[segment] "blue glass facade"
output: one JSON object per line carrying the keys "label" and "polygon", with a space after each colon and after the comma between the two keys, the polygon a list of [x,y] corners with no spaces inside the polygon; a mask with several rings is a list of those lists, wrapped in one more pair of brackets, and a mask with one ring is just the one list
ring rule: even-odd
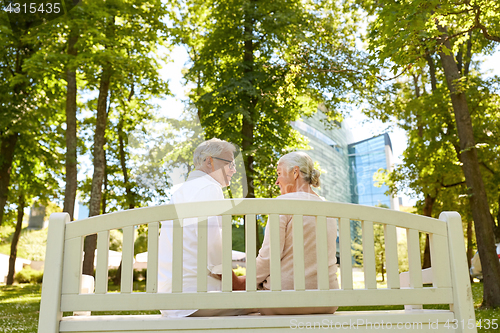
{"label": "blue glass facade", "polygon": [[392,146],[390,140],[389,135],[386,133],[378,136],[348,145],[349,167],[351,191],[351,202],[353,203],[372,206],[381,205],[394,209],[391,197],[384,193],[389,189],[386,185],[377,188],[373,179],[373,175],[380,169],[389,169],[390,165],[390,155],[392,155]]}

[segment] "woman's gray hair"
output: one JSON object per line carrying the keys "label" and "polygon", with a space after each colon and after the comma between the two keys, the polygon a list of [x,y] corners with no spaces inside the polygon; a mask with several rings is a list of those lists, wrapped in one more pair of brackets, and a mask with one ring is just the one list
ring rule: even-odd
{"label": "woman's gray hair", "polygon": [[223,152],[230,152],[235,153],[236,149],[234,145],[226,141],[217,138],[213,138],[203,142],[195,149],[193,156],[193,162],[196,169],[201,168],[204,160],[209,157],[216,157],[220,156]]}
{"label": "woman's gray hair", "polygon": [[312,159],[307,153],[303,152],[293,152],[285,155],[280,158],[278,162],[285,166],[288,172],[292,170],[294,166],[298,166],[301,173],[302,173],[305,180],[314,187],[320,187],[320,171],[314,168],[314,164]]}

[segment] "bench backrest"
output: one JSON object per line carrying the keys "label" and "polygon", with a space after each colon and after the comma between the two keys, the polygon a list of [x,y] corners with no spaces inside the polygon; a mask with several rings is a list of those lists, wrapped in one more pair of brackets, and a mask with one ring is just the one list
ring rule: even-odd
{"label": "bench backrest", "polygon": [[[437,219],[381,208],[329,202],[267,199],[236,199],[230,200],[157,206],[113,213],[71,222],[67,213],[52,214],[50,218],[40,319],[40,327],[45,332],[56,332],[63,311],[130,311],[134,310],[238,308],[284,307],[428,304],[449,304],[458,320],[474,318],[467,267],[461,219],[457,212],[445,212]],[[207,274],[198,274],[198,292],[182,293],[182,223],[184,218],[198,218],[198,248],[207,248],[206,217],[222,216],[223,261],[222,292],[207,292]],[[157,293],[159,221],[174,220],[172,294]],[[246,292],[231,292],[232,248],[232,216],[243,216],[246,221]],[[280,268],[279,233],[279,215],[293,215],[294,271],[295,291],[281,291]],[[270,221],[266,232],[270,232],[270,250],[271,291],[256,291],[256,215],[268,215]],[[302,216],[316,216],[317,240],[318,290],[305,290],[302,227]],[[148,252],[146,292],[137,293],[132,291],[134,244],[134,226],[148,224]],[[119,293],[107,293],[109,233],[112,229],[123,229],[121,288]],[[329,290],[326,220],[329,217],[338,218],[341,290]],[[94,294],[80,294],[84,237],[91,234],[97,234],[97,258]],[[361,221],[365,289],[353,289],[351,234],[351,221]],[[383,225],[387,288],[377,290],[374,242],[374,223]],[[398,257],[397,227],[406,229],[410,284],[410,288],[400,288]],[[429,233],[433,276],[432,287],[423,287],[422,281],[419,232]],[[205,251],[198,251],[198,272],[205,272],[207,258]]]}

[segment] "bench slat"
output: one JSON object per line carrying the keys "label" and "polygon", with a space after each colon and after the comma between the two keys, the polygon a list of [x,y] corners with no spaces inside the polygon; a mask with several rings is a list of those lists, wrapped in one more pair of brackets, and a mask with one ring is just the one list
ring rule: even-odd
{"label": "bench slat", "polygon": [[294,290],[301,291],[305,290],[304,257],[303,227],[303,215],[293,215],[293,258],[294,280]]}
{"label": "bench slat", "polygon": [[256,237],[257,233],[256,229],[257,223],[255,214],[250,214],[245,216],[245,237],[246,265],[246,291],[256,291],[256,259],[257,255],[256,248]]}
{"label": "bench slat", "polygon": [[202,273],[207,271],[207,232],[208,232],[207,228],[208,222],[207,217],[200,217],[198,220],[198,233],[197,256],[197,292],[207,292],[207,274]]}
{"label": "bench slat", "polygon": [[406,229],[407,237],[408,260],[409,264],[410,283],[410,287],[415,288],[422,288],[422,280],[421,257],[420,245],[419,234],[418,230],[414,229]]}
{"label": "bench slat", "polygon": [[353,290],[352,267],[351,240],[350,227],[350,220],[347,218],[341,218],[339,225],[340,266],[341,274],[341,288],[344,290]]}
{"label": "bench slat", "polygon": [[271,290],[276,291],[281,290],[281,260],[280,237],[280,222],[278,214],[271,214],[269,217],[269,221],[266,232],[269,231],[270,233],[270,266],[271,286]]}
{"label": "bench slat", "polygon": [[441,287],[451,287],[452,283],[451,280],[450,269],[451,271],[450,263],[450,259],[448,247],[448,239],[445,237],[431,234],[429,239],[430,243],[431,264],[432,268],[433,282],[433,286],[438,288]]}
{"label": "bench slat", "polygon": [[[418,225],[420,231],[447,236],[447,228],[444,222],[431,218],[387,209],[370,207],[360,205],[313,201],[308,202],[307,205],[290,205],[288,200],[250,199],[232,199],[192,203],[174,204],[143,208],[111,213],[77,221],[67,224],[65,239],[72,238],[111,229],[118,229],[143,223],[162,221],[167,217],[174,219],[180,216],[184,218],[204,216],[217,216],[223,212],[229,215],[258,214],[298,215],[311,216],[323,215],[329,217],[347,218],[353,220],[369,220],[375,223],[382,223],[397,226],[403,228],[413,228]],[[335,212],[335,216],[331,216],[332,212]]]}
{"label": "bench slat", "polygon": [[172,259],[172,293],[182,293],[183,275],[183,228],[179,219],[175,219],[173,222],[173,229],[172,252],[173,250]]}
{"label": "bench slat", "polygon": [[84,241],[84,237],[79,237],[71,239],[65,241],[63,266],[62,293],[65,294],[79,294],[80,290],[80,281],[82,273],[83,247]]}
{"label": "bench slat", "polygon": [[102,294],[106,294],[108,287],[108,269],[109,247],[109,230],[107,231],[103,231],[98,233],[97,242],[97,255],[96,274],[95,289],[95,293]]}
{"label": "bench slat", "polygon": [[93,294],[71,295],[63,295],[61,301],[61,311],[121,311],[169,309],[220,309],[261,308],[264,303],[267,308],[298,306],[304,307],[317,306],[358,306],[362,304],[367,306],[386,305],[403,305],[408,302],[412,304],[448,304],[453,302],[452,288],[423,288],[421,289],[385,289],[327,290],[281,291],[278,298],[275,292],[265,291],[258,291],[250,293],[242,292],[185,293],[166,293],[152,294],[135,292],[130,294],[110,293],[105,295]]}
{"label": "bench slat", "polygon": [[362,233],[363,255],[363,260],[364,280],[366,289],[377,289],[376,276],[375,256],[374,247],[374,235],[373,222],[369,221],[362,221]]}
{"label": "bench slat", "polygon": [[69,213],[52,213],[49,219],[49,228],[47,238],[46,256],[44,277],[46,282],[42,284],[42,297],[40,307],[40,312],[38,326],[38,332],[58,332],[60,327],[60,321],[63,315],[60,308],[62,281],[63,276],[61,273],[61,269],[64,262],[64,244],[65,227],[70,220]]}
{"label": "bench slat", "polygon": [[132,293],[133,273],[134,245],[134,226],[124,227],[123,231],[122,260],[121,283],[120,289],[121,293]]}
{"label": "bench slat", "polygon": [[148,254],[147,261],[148,259],[147,267],[146,288],[147,293],[157,293],[158,275],[158,260],[159,222],[148,223]]}
{"label": "bench slat", "polygon": [[328,255],[327,232],[327,221],[325,216],[317,216],[316,221],[316,243],[317,265],[317,274],[318,290],[329,290],[329,272],[328,267],[329,259]]}
{"label": "bench slat", "polygon": [[222,291],[227,291],[227,292],[232,290],[232,219],[231,215],[223,215],[222,218]]}
{"label": "bench slat", "polygon": [[386,262],[387,280],[387,288],[392,289],[399,289],[400,287],[399,278],[397,242],[397,236],[396,227],[393,225],[384,225],[385,251]]}
{"label": "bench slat", "polygon": [[[146,330],[157,332],[193,332],[190,330],[202,331],[223,329],[228,332],[234,331],[236,327],[242,330],[259,329],[265,332],[268,329],[275,333],[279,329],[287,331],[298,328],[298,321],[293,324],[293,319],[297,320],[297,316],[260,316],[255,320],[251,320],[247,317],[225,317],[221,320],[214,320],[214,317],[202,318],[196,318],[196,320],[185,320],[185,318],[166,318],[159,315],[131,315],[121,316],[116,315],[112,316],[92,316],[90,320],[80,317],[65,317],[61,323],[61,332],[83,332],[125,332],[142,333]],[[442,325],[431,330],[426,328],[429,322],[436,323],[449,324],[454,318],[452,312],[444,310],[438,311],[426,310],[410,313],[400,310],[386,311],[358,311],[354,313],[349,311],[338,311],[333,315],[329,314],[319,315],[300,315],[300,323],[323,323],[323,329],[338,327],[350,322],[380,322],[382,313],[384,322],[394,324],[391,326],[392,331],[396,331],[396,325],[401,322],[422,323],[422,326],[416,326],[417,332],[429,332],[433,333],[447,331]],[[354,332],[367,332],[362,325],[355,326]]]}

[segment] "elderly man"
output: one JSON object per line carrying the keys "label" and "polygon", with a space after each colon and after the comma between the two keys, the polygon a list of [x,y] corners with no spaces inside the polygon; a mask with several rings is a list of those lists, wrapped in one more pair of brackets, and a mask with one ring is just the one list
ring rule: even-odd
{"label": "elderly man", "polygon": [[[235,147],[228,142],[214,138],[200,144],[195,150],[193,158],[195,170],[191,172],[186,182],[176,189],[172,195],[170,203],[177,204],[181,203],[216,200],[224,199],[222,188],[228,186],[235,171],[234,156]],[[207,291],[221,291],[222,256],[221,217],[210,216],[208,220],[208,233],[207,240],[208,244],[207,263]],[[197,219],[185,219],[183,230],[183,292],[196,291],[197,287]],[[159,259],[158,292],[172,292],[172,240],[173,234],[172,221],[164,221],[162,224],[159,243]],[[202,316],[235,315],[248,313],[248,310],[230,310],[161,310],[162,315],[169,317]],[[245,279],[236,276],[233,271],[233,290],[243,290],[245,286]]]}

